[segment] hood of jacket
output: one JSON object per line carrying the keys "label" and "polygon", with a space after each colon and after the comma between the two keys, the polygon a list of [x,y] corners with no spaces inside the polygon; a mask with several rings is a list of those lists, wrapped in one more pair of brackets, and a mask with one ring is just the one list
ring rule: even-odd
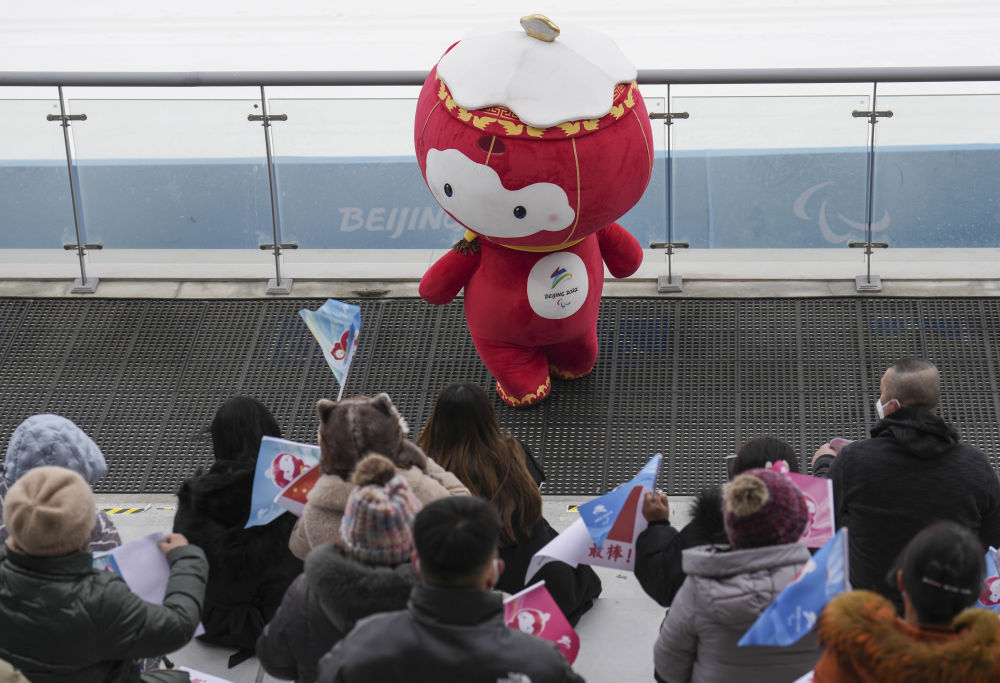
{"label": "hood of jacket", "polygon": [[898,618],[894,606],[883,597],[867,591],[854,591],[839,596],[826,607],[819,626],[820,639],[838,659],[848,661],[856,671],[870,672],[872,680],[934,680],[979,681],[996,680],[1000,674],[1000,621],[995,613],[981,609],[968,609],[958,615],[952,623],[956,630],[952,635],[926,631],[912,626]]}
{"label": "hood of jacket", "polygon": [[683,551],[682,562],[684,571],[693,583],[701,607],[707,610],[715,621],[736,623],[755,620],[811,557],[808,548],[799,543],[735,550],[725,546],[698,546]]}
{"label": "hood of jacket", "polygon": [[324,613],[338,629],[344,633],[348,632],[359,619],[380,612],[400,610],[405,608],[413,587],[420,582],[418,575],[409,563],[389,567],[367,565],[347,556],[342,550],[329,542],[315,548],[309,555],[305,564],[305,577],[309,588],[318,599]]}
{"label": "hood of jacket", "polygon": [[884,418],[874,425],[870,432],[872,437],[888,436],[895,440],[906,452],[916,457],[927,459],[938,458],[950,452],[959,442],[958,432],[937,415],[926,411],[909,408],[903,408]]}
{"label": "hood of jacket", "polygon": [[700,491],[691,505],[691,524],[698,530],[698,538],[711,539],[713,543],[728,544],[728,539],[725,532],[722,508],[722,487],[710,487]]}

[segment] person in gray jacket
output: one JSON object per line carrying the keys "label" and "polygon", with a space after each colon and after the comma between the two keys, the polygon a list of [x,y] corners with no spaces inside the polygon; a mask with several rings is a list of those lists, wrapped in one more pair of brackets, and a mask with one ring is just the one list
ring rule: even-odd
{"label": "person in gray jacket", "polygon": [[406,610],[374,615],[364,619],[320,661],[320,682],[325,683],[404,681],[411,683],[438,683],[444,680],[468,683],[583,683],[554,644],[505,626],[502,593],[491,590],[504,566],[497,553],[501,519],[492,504],[472,496],[454,496],[430,502],[416,516],[413,533],[416,550],[413,561],[424,582],[414,588]]}
{"label": "person in gray jacket", "polygon": [[[55,466],[67,468],[79,474],[92,486],[106,474],[107,467],[104,455],[97,444],[71,420],[57,414],[43,413],[28,417],[16,428],[9,440],[0,478],[0,510],[11,486],[33,468],[41,466]],[[109,515],[104,510],[98,510],[90,537],[88,549],[92,552],[109,551],[121,545],[121,539]],[[0,511],[0,547],[6,542],[9,533]]]}
{"label": "person in gray jacket", "polygon": [[95,518],[95,504],[90,488],[81,476],[65,468],[45,466],[32,469],[11,487],[3,509],[10,535],[6,547],[0,549],[0,658],[15,666],[33,683],[133,683],[137,681],[189,681],[188,673],[171,670],[140,672],[135,660],[173,652],[191,640],[200,617],[208,569],[204,553],[179,534],[169,534],[159,545],[171,569],[163,604],[147,603],[134,594],[116,573],[94,569],[92,554],[86,549]]}
{"label": "person in gray jacket", "polygon": [[770,470],[760,469],[743,472],[725,487],[723,498],[724,523],[731,547],[699,546],[683,551],[683,567],[687,576],[664,619],[654,649],[655,680],[673,683],[692,681],[700,683],[738,681],[746,683],[794,680],[813,668],[820,654],[813,633],[789,647],[737,647],[738,640],[810,558],[809,549],[797,542],[807,523],[808,513],[802,492],[787,478]]}

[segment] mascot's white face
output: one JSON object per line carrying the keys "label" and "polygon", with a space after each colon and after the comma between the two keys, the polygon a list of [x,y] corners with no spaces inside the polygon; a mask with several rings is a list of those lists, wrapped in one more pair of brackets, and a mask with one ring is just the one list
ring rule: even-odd
{"label": "mascot's white face", "polygon": [[486,165],[477,163],[457,149],[429,149],[426,162],[426,181],[437,202],[462,224],[475,232],[489,237],[508,238],[526,237],[541,231],[562,231],[573,223],[575,213],[564,190],[558,185],[546,182],[538,182],[516,190],[507,190],[496,171]]}

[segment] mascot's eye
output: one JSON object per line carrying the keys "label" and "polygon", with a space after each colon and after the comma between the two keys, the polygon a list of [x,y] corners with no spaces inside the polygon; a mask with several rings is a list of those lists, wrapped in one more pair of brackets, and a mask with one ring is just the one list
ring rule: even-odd
{"label": "mascot's eye", "polygon": [[444,192],[447,197],[452,197],[453,193],[453,189],[452,186],[448,183],[446,183],[443,188]]}
{"label": "mascot's eye", "polygon": [[526,209],[522,206],[519,205],[514,208],[513,213],[515,217],[519,219],[523,219],[526,215]]}

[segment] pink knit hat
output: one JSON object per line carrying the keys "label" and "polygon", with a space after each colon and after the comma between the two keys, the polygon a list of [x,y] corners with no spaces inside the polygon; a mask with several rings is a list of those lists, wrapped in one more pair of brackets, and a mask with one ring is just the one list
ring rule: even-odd
{"label": "pink knit hat", "polygon": [[414,517],[421,505],[404,478],[398,475],[395,465],[383,456],[373,454],[367,456],[357,465],[351,479],[355,486],[349,497],[342,520],[340,529],[342,546],[347,553],[356,559],[369,564],[386,565],[396,565],[408,560],[413,550],[412,528]]}
{"label": "pink knit hat", "polygon": [[796,542],[803,532],[808,521],[808,509],[803,494],[790,479],[770,469],[753,469],[740,474],[724,487],[723,508],[725,530],[733,548],[751,548],[792,543]]}

